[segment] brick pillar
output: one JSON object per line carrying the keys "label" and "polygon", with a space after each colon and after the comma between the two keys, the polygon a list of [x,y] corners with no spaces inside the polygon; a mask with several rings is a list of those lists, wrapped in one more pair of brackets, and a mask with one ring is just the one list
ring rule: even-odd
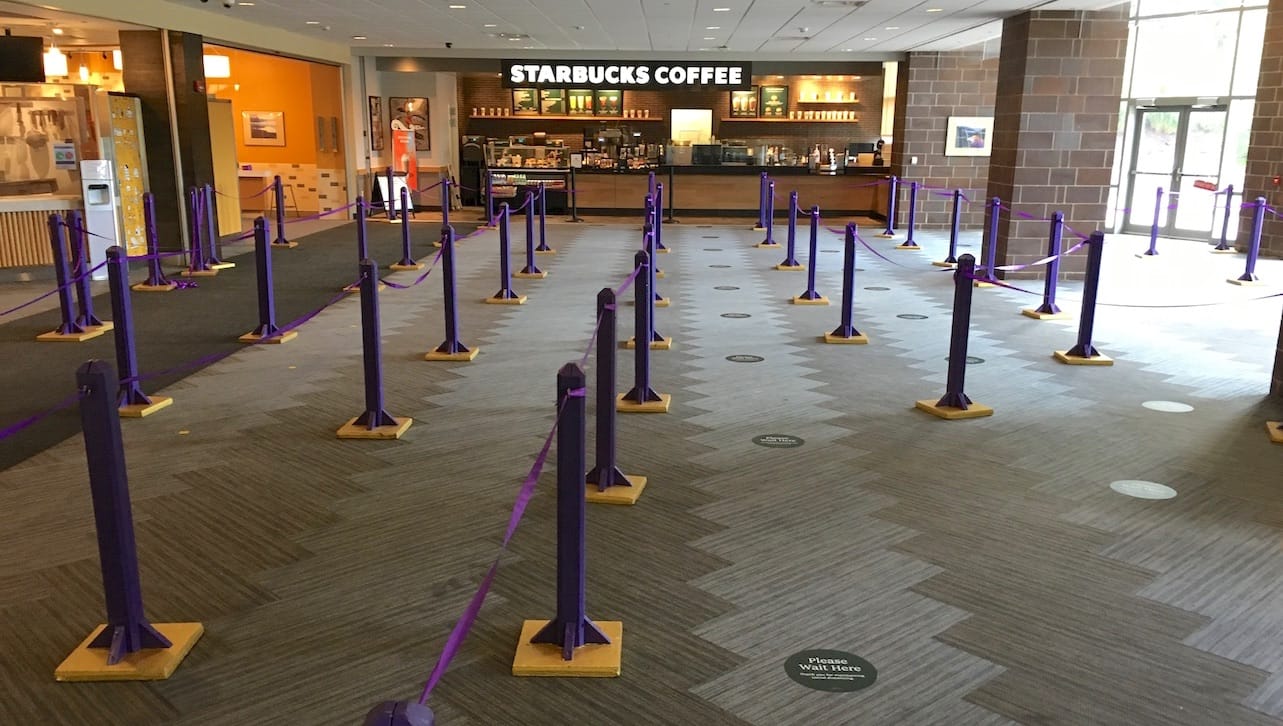
{"label": "brick pillar", "polygon": [[[1085,234],[1104,226],[1116,142],[1128,30],[1128,5],[1100,11],[1031,11],[1004,20],[999,63],[993,152],[990,161],[988,197],[997,196],[1018,210],[1045,219],[1055,211],[1064,211],[1067,224]],[[999,225],[998,255],[1003,264],[1019,264],[1039,259],[1046,251],[1048,222],[1003,217]],[[1078,254],[1061,264],[1062,275],[1081,276],[1086,257]],[[1012,277],[1040,277],[1045,269],[1035,268]],[[1076,243],[1077,239],[1067,232],[1065,241]]]}
{"label": "brick pillar", "polygon": [[[899,62],[891,165],[892,173],[908,181],[916,180],[933,187],[965,189],[970,197],[977,199],[986,190],[990,160],[982,157],[952,157],[944,155],[947,121],[950,116],[993,116],[999,59],[984,57],[982,47],[962,51],[910,53],[905,61]],[[941,229],[949,226],[951,201],[945,195],[927,191],[919,194],[918,226]],[[984,206],[978,203],[964,206],[961,218],[963,226],[977,227],[983,222]],[[900,225],[906,224],[907,208],[901,204]],[[914,156],[918,164],[911,163]]]}

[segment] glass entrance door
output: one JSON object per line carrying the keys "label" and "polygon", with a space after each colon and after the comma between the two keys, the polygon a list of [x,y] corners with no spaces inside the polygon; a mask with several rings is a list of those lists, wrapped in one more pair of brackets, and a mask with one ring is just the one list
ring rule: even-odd
{"label": "glass entrance door", "polygon": [[1198,188],[1193,184],[1200,179],[1219,188],[1219,173],[1226,127],[1227,112],[1224,106],[1166,106],[1137,109],[1135,138],[1131,170],[1131,191],[1123,226],[1126,233],[1147,235],[1153,222],[1157,188],[1162,187],[1166,192],[1158,216],[1159,232],[1161,236],[1206,240],[1212,232],[1217,197],[1210,191]]}

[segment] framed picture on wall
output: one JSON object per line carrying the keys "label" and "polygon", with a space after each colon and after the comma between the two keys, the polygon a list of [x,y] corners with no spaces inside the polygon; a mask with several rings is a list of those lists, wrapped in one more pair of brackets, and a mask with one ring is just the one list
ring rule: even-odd
{"label": "framed picture on wall", "polygon": [[952,117],[948,117],[944,155],[949,156],[975,156],[986,157],[991,155],[994,118],[990,117]]}
{"label": "framed picture on wall", "polygon": [[730,91],[730,118],[754,118],[758,116],[758,88],[754,87],[751,91]]}
{"label": "framed picture on wall", "polygon": [[767,86],[760,86],[759,116],[773,118],[787,118],[789,109],[789,86]]}
{"label": "framed picture on wall", "polygon": [[623,116],[622,92],[619,90],[596,90],[596,113],[600,116]]}
{"label": "framed picture on wall", "polygon": [[566,106],[565,91],[561,89],[542,89],[540,92],[540,106],[541,114],[546,115],[566,115]]}
{"label": "framed picture on wall", "polygon": [[384,151],[386,140],[386,127],[383,119],[382,104],[381,98],[377,96],[368,96],[370,140],[370,147],[372,151]]}
{"label": "framed picture on wall", "polygon": [[413,130],[415,139],[415,150],[420,151],[430,150],[430,132],[428,120],[428,99],[421,97],[390,97],[389,101],[390,111],[390,127],[395,130]]}
{"label": "framed picture on wall", "polygon": [[594,113],[594,92],[590,89],[571,89],[566,92],[567,98],[568,114],[576,116],[592,116]]}
{"label": "framed picture on wall", "polygon": [[539,114],[539,99],[538,90],[531,88],[518,88],[512,90],[512,112],[514,116],[533,115]]}
{"label": "framed picture on wall", "polygon": [[243,141],[246,146],[271,146],[282,147],[286,145],[283,112],[277,111],[242,111]]}

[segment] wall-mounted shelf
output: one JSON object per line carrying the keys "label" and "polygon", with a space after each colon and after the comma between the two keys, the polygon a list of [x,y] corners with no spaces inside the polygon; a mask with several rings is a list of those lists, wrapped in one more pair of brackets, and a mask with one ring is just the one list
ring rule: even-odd
{"label": "wall-mounted shelf", "polygon": [[642,122],[654,122],[663,121],[663,117],[633,117],[611,116],[565,115],[521,115],[499,116],[469,116],[469,120],[501,120],[505,121],[516,120],[539,121],[537,120],[552,121],[611,121]]}
{"label": "wall-mounted shelf", "polygon": [[855,99],[853,100],[798,100],[797,103],[810,105],[814,104],[849,105],[856,105],[860,103],[859,99]]}
{"label": "wall-mounted shelf", "polygon": [[781,118],[728,118],[721,118],[722,122],[770,123],[778,123],[782,122],[795,123],[858,123],[860,119],[803,119]]}

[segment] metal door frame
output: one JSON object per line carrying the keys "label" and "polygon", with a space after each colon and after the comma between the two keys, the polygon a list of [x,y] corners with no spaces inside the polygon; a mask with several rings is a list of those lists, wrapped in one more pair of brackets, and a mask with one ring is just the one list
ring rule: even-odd
{"label": "metal door frame", "polygon": [[[1180,230],[1175,227],[1177,213],[1170,206],[1179,204],[1183,190],[1180,185],[1184,177],[1183,166],[1191,118],[1194,113],[1218,112],[1226,114],[1226,123],[1228,128],[1228,104],[1218,102],[1212,104],[1182,101],[1167,101],[1139,104],[1134,109],[1133,140],[1128,175],[1128,186],[1121,229],[1124,234],[1149,234],[1153,220],[1151,207],[1146,203],[1139,209],[1133,204],[1134,191],[1141,140],[1142,125],[1146,113],[1175,112],[1179,114],[1172,168],[1167,174],[1168,180],[1164,187],[1169,208],[1164,226],[1159,228],[1159,235],[1168,238],[1205,240],[1208,234],[1207,230]],[[1219,186],[1221,170],[1218,166],[1214,181]],[[1223,157],[1225,134],[1221,135],[1221,156]],[[1209,220],[1209,229],[1213,223]]]}

